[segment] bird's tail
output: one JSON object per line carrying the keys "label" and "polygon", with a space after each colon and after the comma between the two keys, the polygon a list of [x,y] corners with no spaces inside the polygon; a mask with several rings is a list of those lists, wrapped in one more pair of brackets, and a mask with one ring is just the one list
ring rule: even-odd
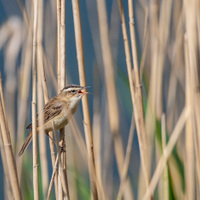
{"label": "bird's tail", "polygon": [[24,152],[30,143],[32,139],[32,130],[31,130],[28,136],[21,149],[18,154],[18,156],[21,156]]}

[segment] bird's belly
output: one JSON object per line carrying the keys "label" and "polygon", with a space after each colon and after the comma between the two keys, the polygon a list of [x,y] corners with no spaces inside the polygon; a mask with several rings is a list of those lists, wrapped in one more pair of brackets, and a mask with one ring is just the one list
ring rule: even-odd
{"label": "bird's belly", "polygon": [[44,127],[45,129],[45,131],[52,131],[53,129],[53,121],[55,126],[55,127],[57,130],[62,128],[68,124],[69,120],[70,120],[72,115],[70,114],[64,114],[66,113],[62,114],[58,116],[54,117],[54,119],[52,119],[45,123]]}

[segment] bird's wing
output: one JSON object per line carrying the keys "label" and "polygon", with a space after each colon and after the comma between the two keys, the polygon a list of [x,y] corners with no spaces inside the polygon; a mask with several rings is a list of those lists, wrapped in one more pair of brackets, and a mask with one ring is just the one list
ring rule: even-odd
{"label": "bird's wing", "polygon": [[[45,106],[43,110],[44,114],[44,123],[45,123],[51,119],[56,116],[62,111],[64,104],[62,101],[58,101],[57,98],[58,97],[55,97],[51,99]],[[37,126],[38,128],[39,122],[38,115],[37,113],[36,120]],[[30,123],[27,127],[26,129],[31,129],[32,127],[32,123]]]}

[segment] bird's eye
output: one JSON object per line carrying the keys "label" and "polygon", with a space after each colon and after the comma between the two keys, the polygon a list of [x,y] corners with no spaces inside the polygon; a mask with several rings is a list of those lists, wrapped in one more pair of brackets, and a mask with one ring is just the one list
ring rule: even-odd
{"label": "bird's eye", "polygon": [[75,90],[71,90],[72,93],[75,93],[77,91]]}

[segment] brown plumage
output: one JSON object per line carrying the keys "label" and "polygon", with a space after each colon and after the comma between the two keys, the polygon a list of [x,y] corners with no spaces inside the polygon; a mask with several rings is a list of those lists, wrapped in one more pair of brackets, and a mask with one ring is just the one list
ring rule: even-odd
{"label": "brown plumage", "polygon": [[[76,111],[78,107],[78,105],[83,95],[88,94],[87,92],[80,91],[87,87],[84,87],[76,85],[69,85],[62,89],[60,93],[56,96],[51,99],[45,106],[43,110],[44,118],[44,131],[48,136],[48,132],[53,130],[53,122],[54,120],[55,127],[56,129],[60,129],[67,125],[72,116]],[[32,139],[32,123],[30,123],[27,127],[26,129],[31,129],[31,130],[27,138],[18,154],[20,156],[22,155],[30,143]],[[36,117],[37,133],[38,133],[39,128],[39,124],[38,113]]]}

